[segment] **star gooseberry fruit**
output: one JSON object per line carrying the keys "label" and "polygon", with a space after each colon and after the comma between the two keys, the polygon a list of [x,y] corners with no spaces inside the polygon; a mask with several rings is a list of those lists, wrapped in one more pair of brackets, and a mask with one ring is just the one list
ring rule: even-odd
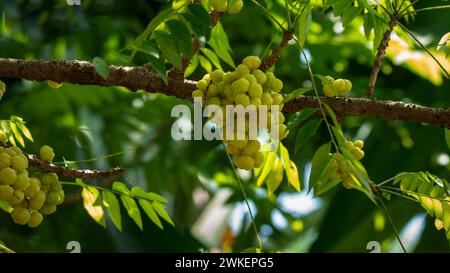
{"label": "star gooseberry fruit", "polygon": [[228,5],[227,12],[230,14],[234,14],[239,13],[243,6],[243,1],[241,0],[228,0]]}
{"label": "star gooseberry fruit", "polygon": [[219,12],[225,12],[227,10],[228,4],[227,0],[211,0],[211,4],[214,10],[215,10]]}
{"label": "star gooseberry fruit", "polygon": [[40,150],[40,157],[43,161],[52,162],[53,159],[55,155],[53,150],[50,146],[46,145],[44,145]]}

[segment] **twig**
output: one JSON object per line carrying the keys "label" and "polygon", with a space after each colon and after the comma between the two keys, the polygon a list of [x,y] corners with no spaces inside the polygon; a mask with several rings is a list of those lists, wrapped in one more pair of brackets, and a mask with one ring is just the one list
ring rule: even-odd
{"label": "twig", "polygon": [[386,50],[388,46],[390,39],[391,34],[397,22],[394,17],[390,19],[388,26],[389,24],[389,28],[383,35],[383,37],[379,46],[378,45],[377,53],[375,59],[373,63],[372,70],[370,76],[368,88],[367,93],[367,97],[372,98],[373,96],[374,91],[379,71],[380,71],[381,67],[382,61],[386,53]]}
{"label": "twig", "polygon": [[284,32],[282,40],[280,44],[272,51],[271,55],[264,59],[260,67],[261,71],[266,71],[268,70],[276,63],[280,56],[282,51],[288,44],[289,40],[293,39],[292,38],[292,33],[287,31],[285,32]]}

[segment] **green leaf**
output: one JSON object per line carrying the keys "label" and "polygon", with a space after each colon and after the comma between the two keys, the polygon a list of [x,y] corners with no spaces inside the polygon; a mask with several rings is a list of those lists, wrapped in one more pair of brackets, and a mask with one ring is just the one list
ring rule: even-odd
{"label": "green leaf", "polygon": [[446,143],[449,149],[450,149],[450,130],[446,129],[445,130],[445,137]]}
{"label": "green leaf", "polygon": [[166,207],[162,204],[156,201],[155,200],[152,204],[153,207],[155,211],[156,211],[158,215],[169,223],[173,226],[175,226],[175,225],[169,215],[166,210]]}
{"label": "green leaf", "polygon": [[344,13],[350,9],[354,9],[357,8],[353,6],[353,4],[354,0],[338,0],[340,1],[335,1],[335,3],[333,6],[333,11],[335,16],[338,16]]}
{"label": "green leaf", "polygon": [[320,180],[321,175],[326,166],[328,165],[332,157],[330,153],[331,146],[330,143],[326,143],[319,148],[314,155],[312,159],[311,166],[311,172],[309,180],[309,192],[312,188],[316,188],[316,186],[321,186],[320,184],[326,182]]}
{"label": "green leaf", "polygon": [[85,186],[83,186],[82,194],[83,203],[84,207],[88,213],[95,221],[101,225],[101,226],[106,227],[106,223],[105,216],[101,201],[100,194],[100,193],[95,187],[84,184],[80,179],[76,179],[77,183],[81,183]]}
{"label": "green leaf", "polygon": [[34,141],[30,131],[29,130],[23,123],[16,123],[18,128],[19,128],[23,135],[28,139],[33,142]]}
{"label": "green leaf", "polygon": [[177,50],[177,46],[176,42],[170,34],[162,31],[154,31],[154,36],[158,45],[163,53],[168,62],[175,66],[176,68],[181,69],[182,59],[180,54],[178,54]]}
{"label": "green leaf", "polygon": [[202,5],[195,4],[191,4],[188,6],[188,10],[183,16],[189,23],[193,32],[196,36],[200,38],[204,37],[208,41],[210,37],[211,27],[211,18],[208,13]]}
{"label": "green leaf", "polygon": [[143,33],[140,34],[133,43],[134,44],[139,44],[148,39],[151,33],[152,35],[153,30],[166,20],[168,18],[176,12],[174,9],[170,8],[167,9],[162,11],[158,13],[158,15],[153,18],[147,26]]}
{"label": "green leaf", "polygon": [[287,179],[290,185],[291,185],[296,189],[294,190],[300,191],[300,183],[298,171],[297,167],[294,162],[290,160],[289,152],[285,146],[281,143],[280,144],[280,154],[284,167],[286,174]]}
{"label": "green leaf", "polygon": [[4,92],[5,94],[6,90],[6,84],[2,81],[0,79],[0,99],[2,96]]}
{"label": "green leaf", "polygon": [[122,231],[122,221],[119,201],[118,200],[116,196],[112,193],[106,190],[102,192],[103,198],[103,203],[106,208],[107,208],[108,212],[108,214],[114,224],[117,228],[118,230]]}
{"label": "green leaf", "polygon": [[288,103],[287,102],[292,100],[302,95],[311,90],[312,90],[312,88],[306,87],[300,87],[302,88],[298,88],[289,93],[284,96],[284,103]]}
{"label": "green leaf", "polygon": [[356,8],[352,8],[345,11],[343,15],[343,26],[346,27],[351,24],[356,17],[362,13],[363,9],[362,7],[354,7]]}
{"label": "green leaf", "polygon": [[103,59],[99,57],[94,57],[92,61],[94,67],[96,71],[102,78],[107,79],[109,74],[109,68],[104,59]]}
{"label": "green leaf", "polygon": [[276,156],[276,151],[271,151],[273,152],[267,152],[265,155],[265,159],[261,167],[260,168],[261,170],[259,175],[258,175],[256,183],[258,187],[262,186],[265,180],[273,168],[275,162]]}
{"label": "green leaf", "polygon": [[[271,172],[266,180],[266,182],[268,194],[270,196],[277,190],[280,185],[282,181],[283,170],[281,158],[276,157],[274,163],[273,170],[272,168]],[[278,178],[276,177],[281,176]]]}
{"label": "green leaf", "polygon": [[313,136],[314,136],[317,130],[321,124],[322,123],[322,119],[314,119],[310,121],[309,121],[297,131],[297,133],[295,143],[295,153],[299,153],[298,152],[302,146],[303,145]]}
{"label": "green leaf", "polygon": [[126,185],[120,182],[114,182],[112,188],[117,191],[123,193],[125,193],[120,195],[121,200],[128,214],[134,221],[138,227],[142,230],[143,230],[142,220],[138,205],[137,204],[135,200],[129,196],[131,193],[129,189],[128,189]]}
{"label": "green leaf", "polygon": [[145,191],[138,187],[134,187],[131,189],[131,193],[136,197],[139,198],[148,199],[146,200],[156,201],[164,203],[168,202],[168,200],[161,196],[157,194],[149,192],[145,192]]}
{"label": "green leaf", "polygon": [[222,26],[220,22],[212,29],[210,38],[209,43],[219,58],[229,65],[234,68],[235,64],[232,57],[230,53],[232,52],[231,47],[230,47],[227,35]]}
{"label": "green leaf", "polygon": [[220,61],[216,54],[211,50],[208,48],[202,48],[201,50],[204,55],[208,58],[215,67],[219,69],[223,69],[220,63]]}
{"label": "green leaf", "polygon": [[157,225],[160,229],[164,229],[162,224],[152,205],[149,201],[143,199],[139,199],[138,201],[140,205],[151,221]]}
{"label": "green leaf", "polygon": [[17,140],[22,147],[25,147],[24,139],[23,139],[22,135],[17,128],[17,127],[16,123],[12,122],[10,122],[10,128],[13,133],[14,138]]}
{"label": "green leaf", "polygon": [[159,58],[159,53],[158,51],[149,40],[145,40],[138,44],[132,44],[132,47],[136,50],[142,52],[155,58]]}
{"label": "green leaf", "polygon": [[312,8],[312,5],[308,2],[306,7],[302,8],[301,9],[302,12],[298,21],[297,30],[298,28],[297,34],[298,32],[298,39],[299,43],[303,46],[306,40],[307,33],[308,33],[310,28],[312,16],[311,12]]}
{"label": "green leaf", "polygon": [[198,66],[199,64],[199,55],[200,54],[196,53],[191,60],[191,61],[188,67],[186,68],[184,76],[186,78],[193,74]]}
{"label": "green leaf", "polygon": [[168,81],[168,78],[166,72],[166,68],[164,58],[159,57],[159,58],[154,57],[152,56],[148,56],[150,65],[157,73],[163,80],[167,85]]}
{"label": "green leaf", "polygon": [[205,70],[205,71],[209,73],[210,72],[212,71],[212,66],[209,60],[203,56],[201,55],[199,55],[199,60],[201,65]]}
{"label": "green leaf", "polygon": [[290,131],[293,131],[294,128],[300,124],[308,119],[312,114],[316,112],[316,109],[311,108],[307,108],[299,112],[294,113],[289,119],[287,126]]}
{"label": "green leaf", "polygon": [[179,53],[188,58],[192,58],[193,51],[192,38],[190,30],[188,29],[184,23],[179,20],[170,20],[165,23],[168,27],[170,31],[173,36],[172,39],[176,40],[178,54]]}

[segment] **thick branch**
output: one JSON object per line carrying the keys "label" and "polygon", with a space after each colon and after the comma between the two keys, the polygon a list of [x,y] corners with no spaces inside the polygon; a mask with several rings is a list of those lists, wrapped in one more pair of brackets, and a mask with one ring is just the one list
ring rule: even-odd
{"label": "thick branch", "polygon": [[270,69],[277,61],[280,57],[282,51],[288,44],[289,40],[293,39],[292,38],[292,33],[288,32],[285,32],[282,39],[281,43],[272,51],[271,55],[264,59],[260,67],[261,71],[266,71]]}
{"label": "thick branch", "polygon": [[[124,169],[119,167],[111,168],[113,169],[103,171],[99,170],[94,170],[78,169],[54,165],[48,162],[41,160],[34,155],[23,152],[23,154],[27,157],[29,165],[36,168],[40,169],[46,172],[51,172],[55,173],[60,176],[68,178],[93,179],[108,177],[115,177],[121,175],[124,171]],[[1,147],[10,147],[10,145],[1,143],[0,144]]]}
{"label": "thick branch", "polygon": [[[187,80],[181,81],[173,81],[168,87],[149,67],[110,67],[110,75],[106,81],[96,74],[90,62],[72,61],[28,61],[0,58],[0,77],[9,77],[40,81],[51,80],[58,82],[68,82],[76,84],[110,86],[122,86],[134,91],[140,89],[150,92],[160,92],[165,94],[192,101],[191,93],[196,89],[196,82]],[[450,110],[426,107],[414,104],[386,101],[377,101],[369,99],[357,98],[322,98],[324,102],[331,106],[338,115],[343,116],[347,115],[354,116],[370,116],[393,120],[401,120],[432,124],[450,129]],[[286,104],[284,112],[295,112],[308,107],[318,108],[317,99],[312,96],[302,96]]]}
{"label": "thick branch", "polygon": [[375,59],[373,63],[372,70],[370,75],[369,84],[367,92],[367,97],[371,98],[373,95],[375,87],[378,74],[381,68],[382,61],[386,53],[386,49],[387,49],[390,39],[391,34],[396,24],[396,22],[395,18],[392,18],[389,22],[389,28],[383,35],[383,37],[380,44],[377,49],[377,53]]}
{"label": "thick branch", "polygon": [[[331,107],[338,116],[366,116],[377,117],[389,120],[399,120],[410,121],[420,123],[428,123],[443,127],[450,129],[450,109],[434,108],[422,106],[416,104],[390,101],[379,101],[371,99],[361,98],[335,98],[321,97],[322,101]],[[316,97],[310,96],[300,96],[300,97],[290,102],[285,106],[284,111],[289,112],[295,112],[305,108],[318,108],[318,102]]]}

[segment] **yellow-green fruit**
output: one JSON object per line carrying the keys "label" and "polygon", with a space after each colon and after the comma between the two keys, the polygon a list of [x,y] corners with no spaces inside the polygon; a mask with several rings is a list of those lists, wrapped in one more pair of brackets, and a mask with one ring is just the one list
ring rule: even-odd
{"label": "yellow-green fruit", "polygon": [[246,147],[248,143],[248,140],[231,140],[229,141],[229,145],[230,145],[238,149],[242,149]]}
{"label": "yellow-green fruit", "polygon": [[229,144],[226,146],[226,150],[228,154],[235,155],[241,153],[241,149],[238,148]]}
{"label": "yellow-green fruit", "polygon": [[249,68],[245,65],[243,64],[241,64],[237,66],[235,70],[234,75],[236,78],[240,78],[246,75],[247,74],[251,73],[250,72]]}
{"label": "yellow-green fruit", "polygon": [[47,82],[49,87],[53,89],[59,89],[63,84],[64,83],[59,83],[54,81],[48,80],[48,82]]}
{"label": "yellow-green fruit", "polygon": [[217,84],[210,84],[208,88],[206,93],[208,97],[210,97],[217,96],[220,92],[220,90]]}
{"label": "yellow-green fruit", "polygon": [[46,200],[46,195],[43,191],[39,191],[34,197],[29,200],[29,205],[31,209],[36,210],[40,210],[44,204]]}
{"label": "yellow-green fruit", "polygon": [[254,75],[258,83],[262,85],[266,82],[267,78],[265,73],[262,71],[258,69],[257,69],[253,71],[252,70],[252,75]]}
{"label": "yellow-green fruit", "polygon": [[45,204],[39,211],[43,214],[45,215],[49,215],[55,212],[57,208],[56,205]]}
{"label": "yellow-green fruit", "polygon": [[285,118],[283,114],[280,112],[279,115],[279,123],[282,124],[285,122]]}
{"label": "yellow-green fruit", "polygon": [[27,199],[25,197],[20,204],[19,202],[18,206],[17,204],[16,207],[27,208],[29,207],[29,203]]}
{"label": "yellow-green fruit", "polygon": [[252,170],[254,167],[254,161],[252,157],[250,156],[245,155],[235,156],[235,162],[236,166],[240,169],[248,170]]}
{"label": "yellow-green fruit", "polygon": [[281,91],[283,87],[283,84],[281,80],[279,79],[275,79],[271,81],[271,87],[273,90],[273,91],[277,92],[277,93]]}
{"label": "yellow-green fruit", "polygon": [[249,84],[248,80],[242,78],[238,80],[237,80],[232,83],[232,90],[234,94],[243,93],[247,92],[247,91],[249,88]]}
{"label": "yellow-green fruit", "polygon": [[273,104],[275,105],[279,105],[283,103],[283,96],[280,94],[274,94],[273,96],[272,94]]}
{"label": "yellow-green fruit", "polygon": [[198,81],[197,86],[198,89],[203,91],[207,89],[208,85],[207,81],[202,79],[203,80]]}
{"label": "yellow-green fruit", "polygon": [[27,174],[25,173],[20,173],[17,177],[16,181],[14,185],[14,188],[17,190],[23,191],[27,190],[30,185],[29,178]]}
{"label": "yellow-green fruit", "polygon": [[200,97],[198,98],[203,98],[205,96],[203,92],[200,90],[196,90],[194,91],[193,91],[192,96],[193,98]]}
{"label": "yellow-green fruit", "polygon": [[348,189],[352,189],[354,187],[353,183],[354,184],[351,177],[349,176],[345,177],[343,177],[343,184],[344,188]]}
{"label": "yellow-green fruit", "polygon": [[361,160],[364,156],[365,155],[364,151],[363,151],[359,148],[355,147],[351,152],[355,157],[357,160]]}
{"label": "yellow-green fruit", "polygon": [[53,159],[55,155],[53,150],[50,146],[46,145],[44,145],[40,150],[40,156],[41,160],[47,161],[48,162],[52,162]]}
{"label": "yellow-green fruit", "polygon": [[228,0],[228,5],[227,12],[230,14],[234,14],[239,13],[243,6],[243,1],[241,0]]}
{"label": "yellow-green fruit", "polygon": [[208,97],[207,104],[208,105],[216,105],[220,106],[221,105],[221,101],[219,97],[210,97],[209,99]]}
{"label": "yellow-green fruit", "polygon": [[353,142],[346,140],[345,143],[346,148],[351,151],[353,151],[351,150],[355,147],[354,146]]}
{"label": "yellow-green fruit", "polygon": [[211,81],[211,79],[210,74],[205,74],[202,79],[203,80],[206,82],[206,85],[209,85]]}
{"label": "yellow-green fruit", "polygon": [[44,185],[50,185],[56,182],[58,182],[58,176],[54,173],[44,173],[40,178],[41,183]]}
{"label": "yellow-green fruit", "polygon": [[58,181],[55,182],[51,184],[53,185],[50,186],[50,190],[57,192],[62,190],[62,186],[60,182]]}
{"label": "yellow-green fruit", "polygon": [[236,104],[246,106],[250,104],[250,100],[249,96],[248,96],[245,94],[238,94],[235,96],[235,100]]}
{"label": "yellow-green fruit", "polygon": [[338,79],[334,81],[333,86],[334,89],[338,95],[345,95],[346,91],[346,85],[344,80],[342,79]]}
{"label": "yellow-green fruit", "polygon": [[364,146],[364,141],[360,140],[357,140],[353,143],[355,147],[362,149]]}
{"label": "yellow-green fruit", "polygon": [[251,83],[249,86],[248,90],[248,94],[252,97],[256,98],[260,98],[262,96],[263,90],[261,85],[256,82],[257,83]]}
{"label": "yellow-green fruit", "polygon": [[30,184],[28,188],[24,192],[25,196],[29,198],[33,198],[40,190],[41,184],[39,180],[39,179],[32,177],[34,178],[30,178],[29,182]]}
{"label": "yellow-green fruit", "polygon": [[256,106],[254,107],[259,107],[262,103],[261,99],[259,98],[252,97],[250,100],[250,104]]}
{"label": "yellow-green fruit", "polygon": [[254,167],[260,167],[264,161],[264,154],[260,151],[253,155],[254,165]]}
{"label": "yellow-green fruit", "polygon": [[7,168],[5,167],[10,167],[11,165],[11,157],[8,153],[4,152],[0,153],[0,169]]}
{"label": "yellow-green fruit", "polygon": [[333,77],[329,76],[325,76],[322,80],[322,85],[333,85],[334,81],[335,81]]}
{"label": "yellow-green fruit", "polygon": [[[6,143],[7,139],[7,138],[6,134],[2,131],[0,129],[0,142],[5,143]],[[0,97],[1,99],[1,95]]]}
{"label": "yellow-green fruit", "polygon": [[257,80],[255,76],[251,74],[247,74],[245,75],[241,78],[247,79],[245,80],[249,81],[250,84],[255,83],[257,83]]}
{"label": "yellow-green fruit", "polygon": [[215,83],[219,82],[223,80],[224,72],[221,70],[215,70],[211,72],[210,75],[212,82]]}
{"label": "yellow-green fruit", "polygon": [[211,4],[214,10],[215,10],[219,12],[225,12],[227,10],[228,4],[227,0],[211,0]]}
{"label": "yellow-green fruit", "polygon": [[62,189],[58,191],[59,197],[60,195],[60,201],[56,204],[58,205],[62,204],[65,198],[65,193]]}
{"label": "yellow-green fruit", "polygon": [[61,198],[58,192],[49,192],[47,196],[46,197],[46,202],[49,204],[56,204],[60,203],[61,199],[59,198]]}
{"label": "yellow-green fruit", "polygon": [[323,92],[325,96],[330,97],[335,97],[337,94],[332,85],[323,85]]}
{"label": "yellow-green fruit", "polygon": [[269,107],[273,104],[273,100],[272,97],[269,92],[263,92],[262,97],[261,95],[261,100],[262,104],[267,106]]}
{"label": "yellow-green fruit", "polygon": [[348,92],[351,91],[352,87],[352,85],[351,81],[350,81],[346,79],[344,80],[345,84],[345,89],[346,91],[344,92]]}
{"label": "yellow-green fruit", "polygon": [[256,154],[259,150],[261,145],[260,145],[259,141],[255,140],[250,140],[247,145],[242,151],[244,155],[252,155]]}
{"label": "yellow-green fruit", "polygon": [[16,224],[24,225],[28,223],[30,221],[31,217],[30,211],[28,209],[19,207],[15,207],[11,213],[11,216],[13,220]]}
{"label": "yellow-green fruit", "polygon": [[25,156],[21,155],[16,155],[11,158],[11,165],[13,169],[14,169],[18,172],[24,171],[27,167],[28,169],[28,162]]}
{"label": "yellow-green fruit", "polygon": [[39,212],[35,212],[37,211],[33,212],[32,212],[30,217],[30,221],[28,222],[28,226],[31,228],[35,228],[41,224],[43,220],[43,215]]}
{"label": "yellow-green fruit", "polygon": [[226,72],[223,76],[223,82],[226,84],[231,84],[235,79],[235,78],[232,72]]}
{"label": "yellow-green fruit", "polygon": [[15,190],[13,194],[7,201],[12,205],[16,205],[20,203],[24,200],[25,197],[23,192],[18,190]]}
{"label": "yellow-green fruit", "polygon": [[258,69],[261,64],[261,59],[257,56],[248,56],[243,59],[242,64],[246,65],[250,70],[253,70]]}
{"label": "yellow-green fruit", "polygon": [[0,200],[6,201],[7,200],[12,197],[14,193],[14,189],[11,186],[7,185],[0,185]]}
{"label": "yellow-green fruit", "polygon": [[284,139],[288,136],[289,132],[289,130],[288,130],[286,125],[284,124],[279,124],[279,138],[280,140]]}
{"label": "yellow-green fruit", "polygon": [[9,167],[5,168],[0,171],[0,184],[13,185],[15,182],[17,178],[17,175],[15,170]]}
{"label": "yellow-green fruit", "polygon": [[3,151],[5,152],[11,156],[11,157],[17,155],[16,151],[17,150],[12,148],[14,147],[10,147],[8,148],[7,148]]}

